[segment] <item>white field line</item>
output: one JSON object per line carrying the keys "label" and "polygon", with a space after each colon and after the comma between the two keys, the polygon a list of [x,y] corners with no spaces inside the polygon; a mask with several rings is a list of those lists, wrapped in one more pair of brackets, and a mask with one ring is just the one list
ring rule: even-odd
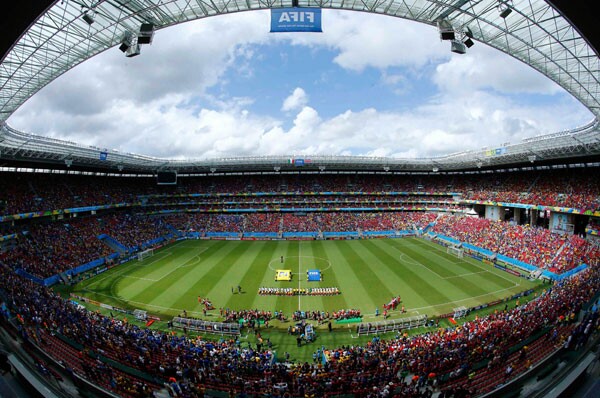
{"label": "white field line", "polygon": [[[157,279],[147,278],[128,275],[122,276],[125,278],[129,278],[142,280],[156,282],[160,281],[179,269],[196,265],[201,261],[200,254],[206,250],[206,248],[198,248],[200,249],[204,249],[192,257],[181,264],[173,268],[165,274]],[[170,251],[169,254],[173,254]]]}
{"label": "white field line", "polygon": [[[164,310],[182,311],[182,309],[178,308],[167,307],[156,305],[150,304],[143,302],[136,301],[130,300],[126,300],[122,298],[107,294],[85,289],[91,293],[99,295],[117,300],[124,301],[128,303],[138,304],[141,306],[149,307]],[[190,314],[196,314],[200,315],[204,312],[196,311],[186,311]]]}
{"label": "white field line", "polygon": [[[301,273],[301,251],[300,253],[301,247],[301,240],[298,240],[299,244],[298,261],[298,289],[300,289]],[[302,295],[298,294],[298,311],[300,311],[301,305],[301,296]]]}
{"label": "white field line", "polygon": [[[456,261],[452,258],[451,260],[444,256],[438,253],[439,252],[443,253],[443,251],[440,247],[436,247],[431,245],[430,246],[428,242],[423,241],[428,244],[425,246],[431,247],[435,250],[428,253],[430,253],[445,261],[455,265],[458,265],[462,263],[465,263],[465,261],[461,260]],[[422,246],[420,247],[424,246],[418,244],[415,246]],[[421,242],[420,240],[416,242]]]}
{"label": "white field line", "polygon": [[486,270],[483,271],[461,274],[444,278],[445,279],[461,278],[464,277],[474,275],[485,273],[491,273],[490,271]]}
{"label": "white field line", "polygon": [[[448,302],[442,303],[426,306],[414,308],[410,309],[410,312],[415,312],[419,313],[420,310],[425,310],[437,307],[448,305],[453,305],[470,300],[476,299],[510,290],[515,288],[517,286],[512,286],[510,287],[491,292],[476,296],[472,296],[467,298]],[[365,314],[364,318],[375,319],[379,319],[379,317],[376,317],[374,312],[370,314]],[[390,313],[402,311],[400,310],[392,310],[394,311],[389,311]]]}
{"label": "white field line", "polygon": [[[440,279],[444,279],[446,277],[444,277],[426,265],[415,259],[411,257],[407,254],[401,252],[401,256],[399,257],[400,259],[404,258],[404,256],[408,257],[411,261],[411,263],[409,264],[417,265],[422,267],[434,274]],[[395,247],[393,248],[399,251],[401,250]]]}
{"label": "white field line", "polygon": [[[491,269],[488,270],[477,264],[476,264],[474,260],[473,262],[468,262],[466,263],[474,266],[484,271],[488,272],[505,280],[512,284],[514,286],[520,286],[521,284],[519,280],[519,282],[515,282],[497,273],[493,272],[491,272]],[[429,242],[425,240],[423,240],[423,242],[432,247],[438,250],[442,250],[440,248],[436,247],[434,243]]]}

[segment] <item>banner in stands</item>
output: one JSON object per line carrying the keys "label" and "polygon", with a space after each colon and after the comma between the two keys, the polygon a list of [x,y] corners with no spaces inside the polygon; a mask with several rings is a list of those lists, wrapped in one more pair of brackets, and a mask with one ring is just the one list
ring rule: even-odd
{"label": "banner in stands", "polygon": [[271,32],[322,32],[321,21],[321,9],[317,8],[305,8],[296,7],[292,8],[271,9]]}

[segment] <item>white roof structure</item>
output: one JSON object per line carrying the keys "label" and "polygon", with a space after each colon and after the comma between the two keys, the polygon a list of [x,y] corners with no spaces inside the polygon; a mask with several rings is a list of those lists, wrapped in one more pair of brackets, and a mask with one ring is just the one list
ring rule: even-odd
{"label": "white roof structure", "polygon": [[[524,62],[556,82],[588,108],[596,118],[587,126],[562,135],[576,133],[578,138],[567,138],[567,147],[576,142],[587,154],[600,154],[600,130],[596,121],[600,115],[600,57],[578,31],[562,14],[543,0],[298,0],[296,6],[340,9],[376,13],[436,25],[442,21],[460,37],[482,42]],[[57,1],[31,25],[0,63],[0,122],[4,121],[29,98],[54,79],[80,63],[109,48],[121,45],[126,38],[137,37],[142,24],[152,24],[156,30],[187,21],[234,12],[293,6],[291,0],[74,0]],[[41,143],[45,142],[43,152],[62,151],[61,147],[76,145],[39,137],[34,139],[3,124],[0,129],[0,151],[3,156],[18,148],[39,152]],[[178,162],[131,155],[121,155],[120,164],[158,168],[164,163],[186,168],[198,162]],[[423,160],[429,170],[434,164],[464,166],[465,161],[478,164],[490,157],[470,153]],[[421,160],[386,159],[386,162],[409,163],[420,169]],[[548,148],[530,150],[526,156],[541,156]],[[543,139],[528,143],[531,147],[542,145]],[[495,160],[506,159],[503,151]],[[19,136],[24,140],[16,144]],[[518,145],[527,146],[525,142]]]}

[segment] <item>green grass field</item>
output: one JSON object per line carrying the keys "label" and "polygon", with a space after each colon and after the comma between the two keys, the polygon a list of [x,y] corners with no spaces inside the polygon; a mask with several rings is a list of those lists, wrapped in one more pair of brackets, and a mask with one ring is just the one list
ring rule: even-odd
{"label": "green grass field", "polygon": [[[235,309],[281,310],[289,317],[295,310],[317,310],[334,311],[351,308],[360,309],[366,321],[376,320],[374,311],[399,294],[408,313],[391,312],[392,317],[420,314],[433,315],[450,312],[457,306],[469,307],[503,298],[535,286],[535,284],[469,258],[461,259],[446,253],[444,248],[428,241],[416,238],[346,241],[211,241],[195,240],[181,241],[158,251],[151,257],[143,261],[135,260],[76,285],[72,292],[108,304],[130,309],[144,309],[165,319],[179,314],[185,309],[190,316],[201,316],[203,307],[197,300],[198,296],[210,299],[217,310],[208,313],[210,320],[219,320],[219,307]],[[338,287],[342,294],[335,296],[258,296],[257,291],[261,287]],[[289,282],[274,282],[275,269],[292,269],[294,279]],[[306,269],[319,268],[323,275],[323,282],[306,282]],[[242,286],[242,294],[237,293],[237,285]],[[280,256],[284,256],[284,264],[280,263]]]}

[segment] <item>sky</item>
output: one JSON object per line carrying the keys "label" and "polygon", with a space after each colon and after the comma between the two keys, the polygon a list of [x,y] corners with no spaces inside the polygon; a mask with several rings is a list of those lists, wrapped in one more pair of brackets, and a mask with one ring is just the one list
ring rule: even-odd
{"label": "sky", "polygon": [[129,59],[114,47],[68,71],[36,94],[10,117],[8,124],[19,130],[93,146],[170,159],[206,159],[226,157],[276,155],[352,155],[409,158],[442,156],[460,151],[499,147],[532,136],[556,132],[585,124],[594,118],[590,112],[567,92],[540,73],[509,56],[478,42],[463,55],[451,53],[449,41],[442,42],[435,27],[381,15],[325,9],[323,13],[323,33],[269,33],[269,11],[251,11],[198,20],[157,31],[151,45],[142,46],[142,54]]}

